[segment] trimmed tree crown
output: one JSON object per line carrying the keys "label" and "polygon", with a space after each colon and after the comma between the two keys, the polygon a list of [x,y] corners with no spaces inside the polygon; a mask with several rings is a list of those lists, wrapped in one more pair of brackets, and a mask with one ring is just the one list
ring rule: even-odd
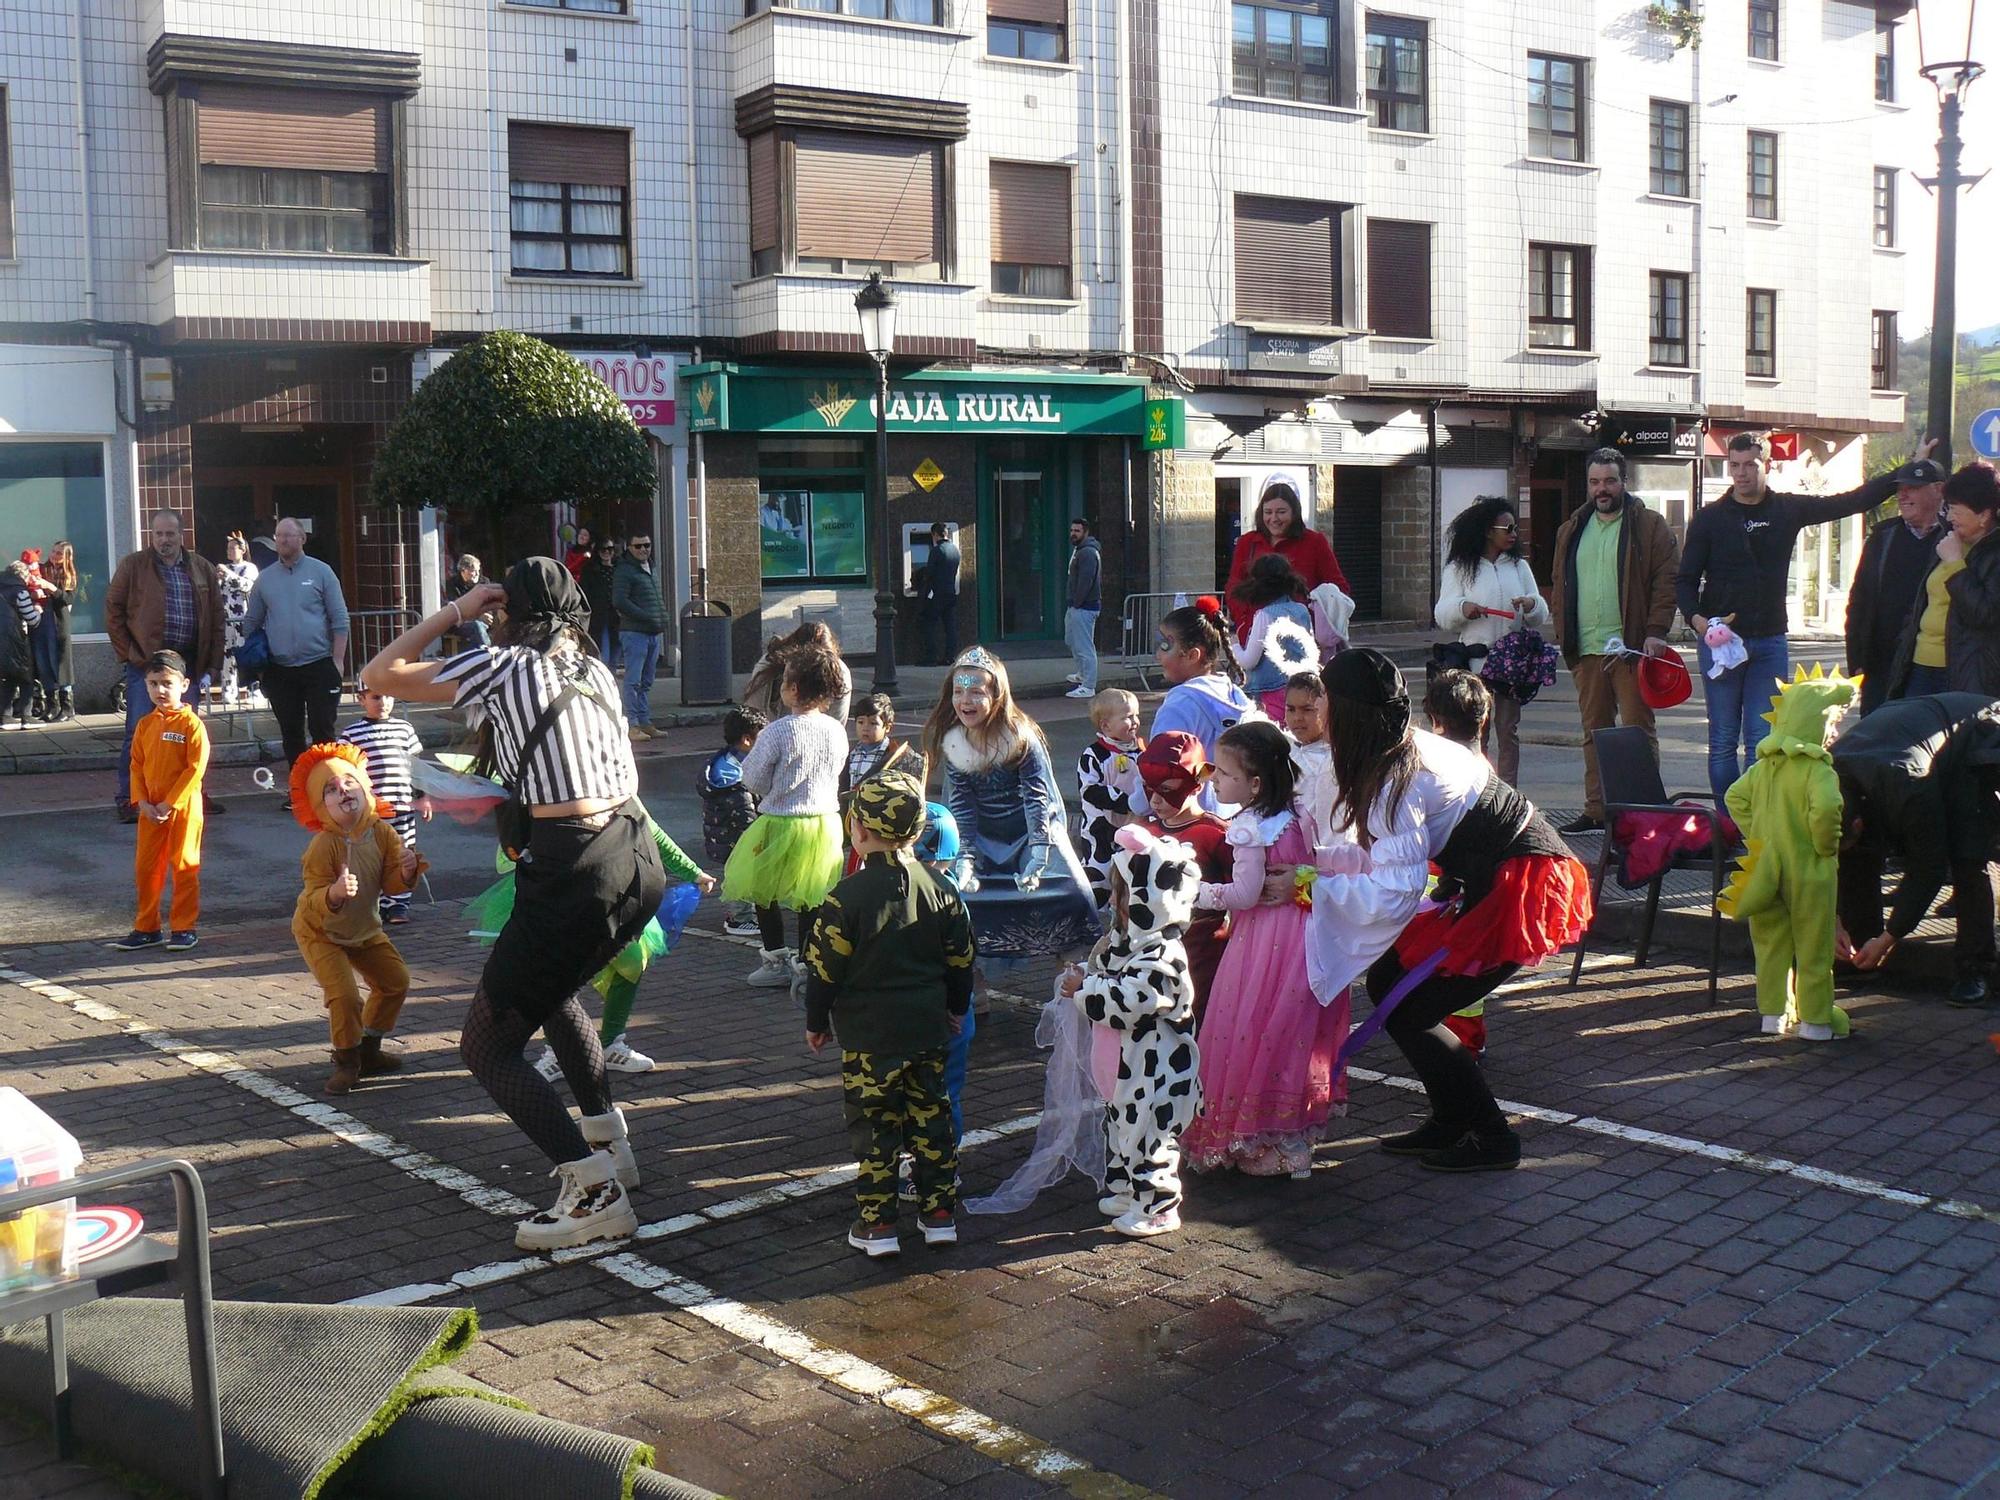
{"label": "trimmed tree crown", "polygon": [[386,436],[373,469],[372,494],[378,504],[408,506],[438,505],[458,513],[483,512],[497,516],[522,508],[557,502],[595,503],[645,498],[655,489],[656,468],[649,444],[618,397],[585,365],[537,338],[504,330],[482,336],[430,373]]}

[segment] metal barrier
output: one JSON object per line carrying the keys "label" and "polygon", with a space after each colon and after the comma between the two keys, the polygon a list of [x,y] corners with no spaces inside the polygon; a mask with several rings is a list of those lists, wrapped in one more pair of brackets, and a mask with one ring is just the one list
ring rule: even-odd
{"label": "metal barrier", "polygon": [[1126,595],[1121,612],[1121,641],[1119,655],[1108,662],[1109,666],[1133,672],[1147,691],[1154,689],[1157,670],[1155,651],[1159,622],[1172,610],[1190,603],[1194,596],[1185,591],[1169,593],[1135,593]]}
{"label": "metal barrier", "polygon": [[421,619],[416,610],[404,608],[349,610],[349,638],[345,685],[357,691],[359,670],[394,639]]}

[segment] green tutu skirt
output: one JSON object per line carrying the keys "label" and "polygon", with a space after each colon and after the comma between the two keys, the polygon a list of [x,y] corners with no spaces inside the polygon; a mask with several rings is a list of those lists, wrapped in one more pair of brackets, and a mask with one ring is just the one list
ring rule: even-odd
{"label": "green tutu skirt", "polygon": [[722,889],[724,899],[799,910],[812,910],[822,904],[843,873],[842,841],[839,815],[830,813],[799,815],[761,814],[742,835],[724,867]]}

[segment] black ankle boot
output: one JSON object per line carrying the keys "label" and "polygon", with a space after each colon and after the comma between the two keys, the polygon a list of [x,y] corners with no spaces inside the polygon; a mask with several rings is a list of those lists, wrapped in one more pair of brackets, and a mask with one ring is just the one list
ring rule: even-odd
{"label": "black ankle boot", "polygon": [[1421,1165],[1427,1169],[1444,1172],[1472,1172],[1506,1170],[1519,1166],[1521,1151],[1519,1136],[1503,1122],[1495,1126],[1466,1133],[1460,1141],[1450,1147],[1423,1155]]}
{"label": "black ankle boot", "polygon": [[1381,1143],[1381,1149],[1390,1154],[1404,1156],[1422,1156],[1455,1146],[1467,1132],[1463,1125],[1449,1124],[1434,1116],[1414,1131],[1386,1138]]}

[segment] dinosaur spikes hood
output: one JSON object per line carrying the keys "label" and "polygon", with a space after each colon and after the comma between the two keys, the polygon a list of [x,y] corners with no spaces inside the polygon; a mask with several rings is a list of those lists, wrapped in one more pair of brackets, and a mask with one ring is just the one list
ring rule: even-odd
{"label": "dinosaur spikes hood", "polygon": [[1829,675],[1817,662],[1810,673],[1801,665],[1789,683],[1780,682],[1769,712],[1763,716],[1773,728],[1758,749],[1759,756],[1801,756],[1830,761],[1829,743],[1833,728],[1858,698],[1861,678],[1847,678],[1837,670]]}
{"label": "dinosaur spikes hood", "polygon": [[1135,942],[1143,938],[1178,936],[1191,920],[1200,877],[1196,854],[1190,846],[1177,840],[1156,837],[1135,824],[1118,829],[1112,867],[1124,882],[1127,893],[1127,931]]}

